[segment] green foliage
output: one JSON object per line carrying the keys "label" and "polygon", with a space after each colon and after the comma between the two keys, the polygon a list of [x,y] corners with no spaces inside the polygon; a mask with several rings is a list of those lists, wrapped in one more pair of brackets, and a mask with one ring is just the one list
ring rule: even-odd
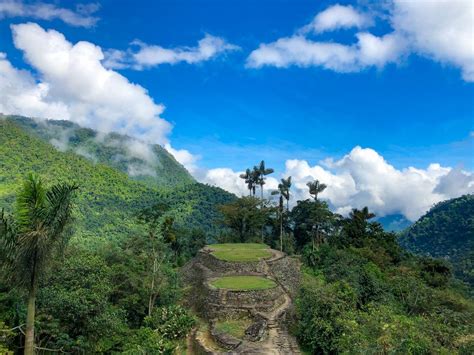
{"label": "green foliage", "polygon": [[172,306],[156,308],[153,311],[152,315],[145,318],[145,325],[152,329],[165,339],[174,340],[185,337],[196,323],[196,319],[187,312],[188,311],[181,306],[177,305],[172,305]]}
{"label": "green foliage", "polygon": [[466,195],[461,197],[442,202],[436,205],[409,228],[400,235],[400,243],[409,250],[418,254],[439,258],[445,258],[453,265],[456,276],[469,283],[471,286],[474,285],[474,195]]}
{"label": "green foliage", "polygon": [[219,208],[223,215],[223,224],[230,229],[235,237],[234,242],[241,242],[241,243],[258,240],[263,227],[270,212],[266,205],[262,207],[262,201],[252,196],[248,197],[243,197],[229,203],[223,205]]}
{"label": "green foliage", "polygon": [[[111,298],[113,293],[112,272],[102,259],[90,252],[75,249],[70,251],[64,261],[42,287],[38,299],[38,306],[41,316],[39,323],[42,337],[48,339],[48,348],[63,348],[67,350],[82,349],[88,352],[100,352],[112,350],[120,341],[120,335],[126,332],[126,324],[125,311],[111,304]],[[51,326],[56,323],[56,328]]]}
{"label": "green foliage", "polygon": [[26,175],[32,171],[43,177],[45,185],[58,181],[67,181],[80,183],[81,189],[77,192],[75,215],[75,235],[71,242],[85,244],[92,249],[107,241],[114,241],[145,232],[144,228],[135,218],[138,211],[153,205],[158,201],[165,201],[169,207],[168,215],[174,218],[176,228],[200,229],[211,239],[218,234],[218,221],[221,216],[216,206],[232,201],[235,196],[218,188],[196,183],[179,184],[175,187],[134,180],[124,173],[113,168],[113,159],[95,163],[71,150],[60,152],[46,141],[34,134],[34,129],[46,129],[38,123],[27,132],[19,126],[16,120],[0,119],[0,196],[0,208],[11,210],[18,187]]}
{"label": "green foliage", "polygon": [[13,351],[9,349],[9,345],[14,337],[14,332],[8,327],[7,327],[3,321],[0,321],[0,354],[8,355],[12,355],[14,353]]}
{"label": "green foliage", "polygon": [[[47,142],[52,142],[63,151],[79,154],[96,163],[107,165],[125,173],[129,173],[135,179],[143,182],[151,186],[174,186],[193,183],[194,180],[184,167],[176,161],[172,155],[159,145],[150,145],[136,141],[129,137],[115,133],[100,135],[94,130],[81,127],[69,121],[48,120],[39,122],[29,118],[17,116],[9,117],[9,119],[29,133]],[[137,146],[135,154],[131,153],[130,146]]]}
{"label": "green foliage", "polygon": [[216,330],[225,333],[230,334],[230,335],[240,339],[243,339],[245,335],[245,332],[252,323],[251,319],[245,318],[240,319],[232,319],[217,321],[215,325]]}
{"label": "green foliage", "polygon": [[452,278],[449,265],[445,261],[428,258],[419,258],[403,252],[398,245],[394,234],[384,232],[378,223],[368,223],[370,213],[364,209],[355,211],[341,223],[342,229],[328,235],[327,242],[313,249],[309,243],[303,250],[303,260],[306,266],[303,284],[297,302],[297,314],[296,333],[303,346],[313,353],[387,353],[416,354],[468,352],[472,347],[474,304]]}
{"label": "green foliage", "polygon": [[176,346],[174,343],[169,341],[165,339],[158,333],[151,329],[147,327],[143,327],[136,330],[132,331],[130,336],[126,340],[123,350],[123,354],[131,355],[142,354],[173,354]]}

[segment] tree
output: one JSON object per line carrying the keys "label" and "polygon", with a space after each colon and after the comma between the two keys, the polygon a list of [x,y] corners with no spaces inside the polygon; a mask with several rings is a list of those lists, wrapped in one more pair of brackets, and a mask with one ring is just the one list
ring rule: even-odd
{"label": "tree", "polygon": [[265,164],[266,163],[262,160],[259,165],[254,167],[254,174],[256,178],[256,182],[259,186],[260,184],[261,194],[261,199],[263,202],[263,186],[265,183],[265,176],[266,176],[273,173],[274,169],[270,168],[266,168]]}
{"label": "tree", "polygon": [[283,209],[283,198],[285,198],[287,202],[287,214],[289,211],[289,202],[290,194],[289,190],[291,186],[291,176],[286,179],[282,178],[281,181],[278,186],[278,190],[272,192],[272,195],[276,195],[279,194],[279,206],[280,232],[280,251],[282,251],[283,247],[283,218],[284,214]]}
{"label": "tree", "polygon": [[55,254],[65,246],[68,238],[67,228],[72,219],[72,201],[77,185],[64,183],[58,184],[46,189],[38,176],[31,174],[27,177],[18,196],[13,216],[7,218],[3,212],[0,217],[0,253],[5,257],[3,261],[2,266],[13,282],[27,290],[28,295],[26,329],[25,336],[25,354],[30,355],[34,353],[35,330],[34,329],[36,297],[40,278],[44,276]]}
{"label": "tree", "polygon": [[258,231],[262,229],[265,223],[267,215],[267,208],[261,206],[261,202],[256,198],[252,196],[240,198],[230,203],[220,206],[219,210],[223,213],[223,223],[236,234],[240,242],[245,242],[255,238],[258,234]]}
{"label": "tree", "polygon": [[300,248],[310,242],[314,251],[315,246],[321,244],[324,240],[326,236],[334,233],[336,228],[336,216],[330,211],[326,202],[322,201],[312,201],[308,199],[303,201],[298,201],[296,205],[291,212],[292,223],[294,224],[294,236]]}
{"label": "tree", "polygon": [[312,195],[313,195],[315,201],[319,200],[318,199],[318,194],[324,191],[327,187],[327,185],[322,183],[321,184],[319,180],[315,180],[311,182],[306,183],[309,189],[309,193]]}
{"label": "tree", "polygon": [[245,173],[241,174],[240,173],[240,178],[244,179],[248,189],[249,189],[249,196],[255,195],[256,177],[254,171],[252,171],[248,168]]}
{"label": "tree", "polygon": [[158,294],[157,285],[158,271],[164,260],[163,254],[161,249],[163,232],[165,232],[170,243],[177,240],[173,232],[172,227],[172,219],[170,223],[165,216],[169,209],[169,206],[165,203],[161,202],[142,210],[138,215],[138,219],[142,222],[146,223],[148,227],[148,237],[151,250],[148,256],[151,266],[149,291],[148,310],[148,316],[151,316]]}
{"label": "tree", "polygon": [[369,212],[368,207],[364,207],[364,208],[360,210],[354,208],[349,215],[349,218],[346,219],[344,225],[344,230],[346,235],[351,243],[357,246],[361,246],[363,241],[368,235],[370,225],[369,220],[375,217],[375,214]]}

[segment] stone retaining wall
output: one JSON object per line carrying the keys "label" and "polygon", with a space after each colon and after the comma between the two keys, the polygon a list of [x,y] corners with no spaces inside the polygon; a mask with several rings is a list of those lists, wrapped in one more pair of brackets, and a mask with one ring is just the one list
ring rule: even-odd
{"label": "stone retaining wall", "polygon": [[241,262],[237,262],[227,261],[221,260],[212,255],[209,251],[205,250],[201,250],[198,254],[197,258],[199,259],[202,264],[212,271],[213,274],[219,275],[242,274],[255,274],[253,273],[261,274],[265,272],[265,261]]}
{"label": "stone retaining wall", "polygon": [[279,306],[284,292],[279,286],[273,288],[261,290],[240,291],[236,291],[216,288],[210,285],[206,281],[205,286],[207,290],[207,294],[202,306],[207,318],[215,318],[226,319],[240,317],[244,315],[250,315],[255,311],[268,312]]}
{"label": "stone retaining wall", "polygon": [[291,257],[285,257],[272,261],[266,261],[272,274],[279,284],[283,286],[285,290],[293,299],[297,296],[301,282],[300,275],[300,271],[301,263],[299,259]]}

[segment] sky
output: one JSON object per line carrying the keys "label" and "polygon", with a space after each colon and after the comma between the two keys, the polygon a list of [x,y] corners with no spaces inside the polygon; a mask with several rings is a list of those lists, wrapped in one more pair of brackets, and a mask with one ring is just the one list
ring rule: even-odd
{"label": "sky", "polygon": [[238,194],[247,193],[239,173],[263,160],[276,171],[267,181],[267,190],[275,189],[281,177],[293,176],[293,200],[308,198],[306,182],[317,178],[329,186],[322,196],[334,210],[342,213],[367,205],[380,216],[399,213],[414,221],[436,202],[474,191],[474,3],[470,0],[309,1],[305,0],[192,0],[142,1],[108,0],[93,2],[0,0],[0,113],[55,119],[66,119],[104,132],[117,131],[147,142],[162,144],[200,181],[219,186]]}

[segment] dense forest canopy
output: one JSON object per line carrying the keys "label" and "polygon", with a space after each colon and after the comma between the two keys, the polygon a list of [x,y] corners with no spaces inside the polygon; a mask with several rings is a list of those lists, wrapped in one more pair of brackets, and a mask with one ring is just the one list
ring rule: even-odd
{"label": "dense forest canopy", "polygon": [[453,265],[455,273],[458,277],[474,285],[474,195],[467,195],[439,203],[434,206],[412,226],[404,231],[401,235],[400,239],[400,243],[409,250],[418,254],[447,259]]}

